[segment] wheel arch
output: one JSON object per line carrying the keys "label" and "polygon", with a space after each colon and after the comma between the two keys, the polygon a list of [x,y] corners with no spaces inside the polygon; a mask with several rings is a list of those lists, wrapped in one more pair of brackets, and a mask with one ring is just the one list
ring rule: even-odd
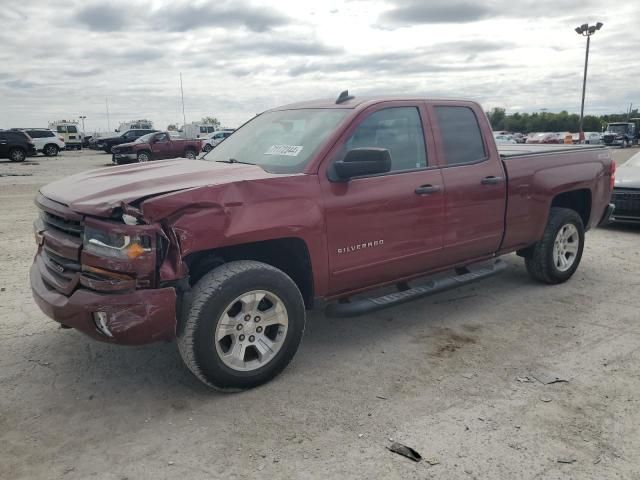
{"label": "wheel arch", "polygon": [[303,239],[296,237],[285,237],[281,238],[203,250],[189,254],[184,259],[189,269],[189,281],[192,286],[205,274],[212,269],[227,262],[239,260],[253,260],[265,263],[281,270],[289,276],[299,288],[307,308],[313,307],[314,289],[312,265],[308,247]]}
{"label": "wheel arch", "polygon": [[557,207],[568,208],[577,212],[580,216],[586,231],[588,227],[591,215],[592,197],[591,191],[588,189],[577,189],[557,194],[553,197],[550,208]]}

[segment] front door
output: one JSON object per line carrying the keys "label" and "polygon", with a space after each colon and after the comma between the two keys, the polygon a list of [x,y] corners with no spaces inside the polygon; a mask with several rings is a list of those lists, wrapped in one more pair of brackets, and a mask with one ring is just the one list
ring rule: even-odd
{"label": "front door", "polygon": [[162,159],[169,158],[173,157],[171,149],[171,143],[166,133],[158,133],[153,137],[151,147],[153,159]]}
{"label": "front door", "polygon": [[331,161],[342,159],[348,150],[355,148],[373,147],[389,149],[392,161],[391,173],[355,178],[347,182],[333,182],[321,175],[324,192],[330,275],[329,294],[333,295],[382,283],[421,272],[432,268],[442,247],[442,226],[444,206],[444,188],[440,169],[433,165],[428,154],[432,145],[431,136],[425,145],[424,109],[421,104],[409,102],[394,102],[390,105],[378,105],[365,110],[343,136],[330,155]]}

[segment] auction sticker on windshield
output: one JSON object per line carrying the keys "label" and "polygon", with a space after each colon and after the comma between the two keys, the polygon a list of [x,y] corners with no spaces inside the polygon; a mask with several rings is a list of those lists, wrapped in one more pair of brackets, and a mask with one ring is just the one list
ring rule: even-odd
{"label": "auction sticker on windshield", "polygon": [[273,145],[263,154],[268,155],[274,155],[293,156],[297,156],[302,150],[304,146],[290,145]]}

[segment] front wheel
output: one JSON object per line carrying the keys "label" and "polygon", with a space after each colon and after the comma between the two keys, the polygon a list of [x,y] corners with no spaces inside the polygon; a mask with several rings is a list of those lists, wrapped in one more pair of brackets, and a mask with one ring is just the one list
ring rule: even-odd
{"label": "front wheel", "polygon": [[178,336],[178,347],[184,362],[194,375],[204,383],[218,390],[235,391],[252,388],[267,382],[277,376],[289,363],[297,350],[304,331],[305,321],[305,306],[299,290],[291,278],[277,268],[255,261],[234,261],[219,266],[202,277],[185,299]]}
{"label": "front wheel", "polygon": [[208,144],[207,144],[203,147],[203,151],[206,153],[210,152],[213,149],[212,145]]}
{"label": "front wheel", "polygon": [[150,161],[150,154],[147,152],[141,152],[137,154],[137,159],[138,163],[145,163]]}
{"label": "front wheel", "polygon": [[19,148],[14,148],[9,151],[9,157],[11,161],[16,162],[22,162],[26,159],[26,155],[25,151]]}
{"label": "front wheel", "polygon": [[525,263],[528,273],[535,279],[544,283],[556,284],[565,282],[574,274],[581,260],[584,244],[584,227],[580,215],[574,210],[563,208],[553,207],[550,212],[549,219],[542,239],[534,245],[532,251],[525,259]]}

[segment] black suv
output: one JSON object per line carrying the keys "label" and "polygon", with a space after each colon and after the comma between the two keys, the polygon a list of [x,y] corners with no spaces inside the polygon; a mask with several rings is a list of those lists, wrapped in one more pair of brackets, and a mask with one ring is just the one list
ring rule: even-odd
{"label": "black suv", "polygon": [[111,148],[116,145],[132,142],[144,135],[151,133],[159,132],[158,130],[150,129],[132,129],[116,136],[99,138],[95,138],[95,148],[98,149],[103,150],[107,153],[111,153]]}
{"label": "black suv", "polygon": [[25,160],[27,156],[36,155],[36,148],[31,138],[25,133],[20,131],[0,130],[0,158],[7,158],[15,162],[21,162]]}

